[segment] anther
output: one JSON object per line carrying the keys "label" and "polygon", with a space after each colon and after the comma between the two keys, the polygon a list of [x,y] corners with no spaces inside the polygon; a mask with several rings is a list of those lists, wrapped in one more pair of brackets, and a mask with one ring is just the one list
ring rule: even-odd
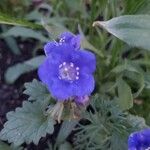
{"label": "anther", "polygon": [[66,65],[66,62],[63,62],[63,65]]}
{"label": "anther", "polygon": [[76,70],[79,70],[79,67],[76,67]]}
{"label": "anther", "polygon": [[72,63],[69,64],[71,65],[69,66],[74,67],[74,64]]}
{"label": "anther", "polygon": [[59,67],[60,68],[64,65],[60,64]]}
{"label": "anther", "polygon": [[76,80],[80,79],[78,78],[80,77],[76,76]]}
{"label": "anther", "polygon": [[68,71],[68,68],[65,67],[64,70],[67,71]]}

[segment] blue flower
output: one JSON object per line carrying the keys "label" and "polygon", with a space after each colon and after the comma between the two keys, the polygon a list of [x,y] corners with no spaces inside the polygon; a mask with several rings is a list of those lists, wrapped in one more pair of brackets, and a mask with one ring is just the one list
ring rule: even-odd
{"label": "blue flower", "polygon": [[81,49],[80,48],[80,36],[78,35],[73,35],[73,34],[69,32],[65,32],[59,36],[59,41],[49,42],[44,46],[44,50],[46,55],[46,58],[42,65],[39,67],[38,72],[39,77],[42,82],[46,84],[52,96],[58,100],[58,101],[62,101],[66,100],[73,99],[76,97],[82,97],[86,95],[89,96],[92,92],[94,90],[95,84],[93,74],[96,68],[96,60],[95,55],[91,52]]}
{"label": "blue flower", "polygon": [[132,133],[129,137],[128,142],[128,150],[150,150],[150,128],[142,130],[141,131]]}

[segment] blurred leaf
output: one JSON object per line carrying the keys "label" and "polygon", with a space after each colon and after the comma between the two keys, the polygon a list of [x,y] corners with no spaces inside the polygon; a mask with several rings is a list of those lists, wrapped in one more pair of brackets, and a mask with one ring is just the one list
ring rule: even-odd
{"label": "blurred leaf", "polygon": [[27,95],[29,95],[29,96],[28,100],[32,101],[33,100],[38,100],[42,101],[48,99],[50,99],[50,94],[46,87],[43,83],[38,81],[39,80],[34,79],[32,82],[26,83],[25,84],[25,88],[26,88],[24,92],[23,93]]}
{"label": "blurred leaf", "polygon": [[133,105],[133,99],[131,89],[129,85],[121,78],[120,77],[117,81],[118,92],[118,96],[119,98],[117,102],[120,107],[122,110],[126,110],[130,109]]}
{"label": "blurred leaf", "polygon": [[42,25],[30,22],[26,20],[22,19],[17,19],[13,17],[7,15],[0,12],[0,24],[5,24],[19,26],[29,27],[35,29],[41,29],[42,27]]}
{"label": "blurred leaf", "polygon": [[49,34],[51,38],[52,39],[56,39],[58,36],[59,35],[63,32],[67,31],[67,29],[63,26],[60,24],[56,24],[56,23],[49,25],[48,26],[47,21],[45,21],[46,18],[42,20],[42,24],[45,29],[45,31],[46,29]]}
{"label": "blurred leaf", "polygon": [[[20,50],[15,39],[11,37],[4,37],[4,39],[7,45],[12,52],[17,55],[21,54]],[[7,29],[5,25],[1,25],[1,28],[4,34],[7,30]]]}
{"label": "blurred leaf", "polygon": [[145,122],[145,119],[141,117],[132,115],[128,115],[128,118],[127,118],[130,123],[130,125],[131,123],[134,128],[142,129],[148,127]]}
{"label": "blurred leaf", "polygon": [[4,128],[1,130],[0,135],[0,139],[4,140],[8,140],[8,142],[12,143],[17,146],[18,146],[24,143],[24,142],[29,143],[33,142],[33,143],[37,145],[41,137],[42,137],[46,136],[47,133],[52,134],[54,130],[54,125],[55,123],[53,119],[48,116],[45,115],[45,112],[46,106],[42,103],[38,101],[32,103],[25,101],[23,103],[23,107],[21,108],[16,108],[15,112],[13,111],[7,113],[7,119],[8,121],[4,124]]}
{"label": "blurred leaf", "polygon": [[107,21],[97,21],[93,23],[93,26],[99,26],[104,28],[110,33],[122,40],[128,44],[132,46],[143,48],[149,50],[150,50],[150,16],[148,15],[125,15],[127,16],[123,16],[117,17]]}
{"label": "blurred leaf", "polygon": [[0,141],[0,150],[11,150],[9,145],[5,143]]}
{"label": "blurred leaf", "polygon": [[77,124],[79,122],[76,120],[73,120],[69,121],[64,121],[62,125],[61,126],[59,133],[56,140],[57,144],[63,143],[72,131]]}
{"label": "blurred leaf", "polygon": [[46,42],[50,40],[41,34],[43,33],[37,32],[39,31],[34,31],[34,30],[22,27],[16,26],[17,27],[13,27],[7,31],[7,32],[3,34],[4,37],[9,36],[19,37],[32,38],[39,40],[43,42]]}
{"label": "blurred leaf", "polygon": [[81,47],[92,51],[99,55],[100,57],[104,57],[104,56],[101,51],[97,49],[91,44],[90,44],[83,33],[82,29],[81,28],[79,24],[78,29],[82,39],[81,43]]}
{"label": "blurred leaf", "polygon": [[145,88],[150,89],[150,72],[146,72],[148,73],[145,73],[144,77],[145,81],[144,79],[145,83]]}
{"label": "blurred leaf", "polygon": [[73,148],[70,143],[66,142],[60,145],[58,150],[73,150]]}
{"label": "blurred leaf", "polygon": [[38,56],[24,62],[16,64],[15,65],[8,68],[5,73],[5,78],[6,82],[11,84],[15,82],[22,74],[32,71],[38,68],[41,63],[42,63],[45,58],[45,56],[41,56],[43,55],[39,56]]}
{"label": "blurred leaf", "polygon": [[130,0],[126,0],[124,1],[125,5],[125,8],[124,13],[127,14],[149,14],[150,12],[150,0],[135,0],[137,1]]}

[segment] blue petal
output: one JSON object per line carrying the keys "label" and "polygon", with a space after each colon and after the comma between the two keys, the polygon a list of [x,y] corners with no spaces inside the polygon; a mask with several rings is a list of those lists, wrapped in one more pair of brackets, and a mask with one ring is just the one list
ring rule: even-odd
{"label": "blue petal", "polygon": [[81,37],[78,33],[78,35],[75,35],[70,32],[66,32],[62,33],[59,37],[60,39],[64,39],[64,42],[68,44],[71,44],[76,50],[80,48],[81,42]]}
{"label": "blue petal", "polygon": [[57,42],[49,42],[45,44],[44,49],[45,55],[47,56],[52,52],[54,52],[52,51],[56,48]]}
{"label": "blue petal", "polygon": [[81,43],[81,36],[80,35],[76,35],[75,37],[71,39],[71,44],[77,51],[80,47]]}
{"label": "blue petal", "polygon": [[47,85],[51,85],[52,81],[52,78],[58,76],[58,69],[57,69],[59,64],[58,63],[57,61],[50,61],[49,57],[48,59],[47,57],[45,60],[41,65],[38,70],[38,75],[41,81]]}
{"label": "blue petal", "polygon": [[89,95],[93,92],[95,85],[94,77],[92,75],[84,74],[80,74],[80,76],[78,80],[73,82],[72,85],[73,93],[75,94],[72,96],[82,96]]}
{"label": "blue petal", "polygon": [[65,42],[69,42],[74,36],[75,35],[70,32],[63,32],[63,33],[59,35],[59,39],[60,39],[64,38],[65,40]]}
{"label": "blue petal", "polygon": [[133,148],[137,148],[139,145],[138,136],[136,131],[135,133],[133,133],[129,136],[128,141],[128,148],[130,148],[132,150]]}
{"label": "blue petal", "polygon": [[55,78],[54,83],[49,86],[48,87],[51,93],[52,97],[56,98],[58,101],[62,101],[67,100],[73,95],[71,85],[69,82],[66,82],[57,78]]}
{"label": "blue petal", "polygon": [[73,63],[74,63],[86,73],[93,73],[95,71],[96,67],[96,59],[95,55],[91,52],[84,50],[77,50],[76,52],[72,53],[71,60]]}

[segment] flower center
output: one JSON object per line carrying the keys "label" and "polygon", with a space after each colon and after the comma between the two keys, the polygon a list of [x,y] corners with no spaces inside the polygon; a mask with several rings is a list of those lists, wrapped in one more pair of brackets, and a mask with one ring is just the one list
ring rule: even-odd
{"label": "flower center", "polygon": [[70,63],[63,62],[63,63],[59,65],[59,79],[64,80],[71,81],[71,82],[75,80],[78,80],[79,78],[79,67],[75,67],[74,63],[70,62]]}

